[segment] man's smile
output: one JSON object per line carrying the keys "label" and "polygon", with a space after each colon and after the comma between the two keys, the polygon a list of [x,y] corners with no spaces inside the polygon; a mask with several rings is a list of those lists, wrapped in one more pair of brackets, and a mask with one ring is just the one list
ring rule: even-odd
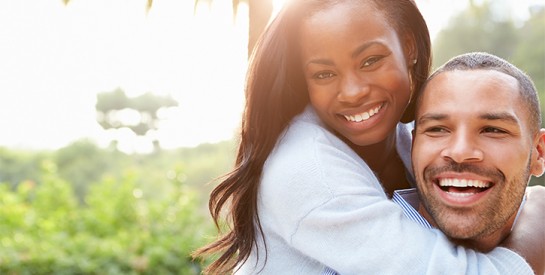
{"label": "man's smile", "polygon": [[484,191],[490,187],[492,183],[488,182],[479,180],[468,179],[446,178],[438,180],[438,184],[442,190],[452,195],[457,196],[470,196],[480,192]]}
{"label": "man's smile", "polygon": [[436,177],[433,181],[435,187],[434,189],[439,193],[439,197],[441,197],[445,204],[452,206],[466,206],[475,203],[485,196],[494,184],[490,181],[470,178],[458,177]]}

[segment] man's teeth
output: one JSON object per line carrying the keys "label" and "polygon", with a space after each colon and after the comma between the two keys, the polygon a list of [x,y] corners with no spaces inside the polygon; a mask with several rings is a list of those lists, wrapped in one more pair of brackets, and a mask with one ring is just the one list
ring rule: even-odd
{"label": "man's teeth", "polygon": [[445,192],[452,196],[459,197],[467,197],[475,195],[477,193],[472,193],[456,192],[447,192],[449,191]]}
{"label": "man's teeth", "polygon": [[371,111],[360,113],[362,114],[353,115],[347,116],[349,115],[344,115],[344,116],[348,121],[357,122],[365,121],[366,120],[378,113],[382,106],[382,105],[375,108],[370,110]]}
{"label": "man's teeth", "polygon": [[478,180],[457,179],[441,179],[438,184],[442,187],[446,187],[450,186],[455,187],[472,187],[483,188],[487,188],[491,185],[489,184],[491,183]]}

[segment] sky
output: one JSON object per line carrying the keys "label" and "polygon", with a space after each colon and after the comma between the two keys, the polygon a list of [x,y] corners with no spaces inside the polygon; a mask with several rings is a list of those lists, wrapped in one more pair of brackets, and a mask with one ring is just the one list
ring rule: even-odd
{"label": "sky", "polygon": [[[95,106],[97,93],[110,91],[120,88],[132,97],[147,92],[173,96],[181,106],[162,112],[163,119],[159,129],[155,134],[164,148],[188,147],[230,139],[239,125],[243,103],[243,88],[246,69],[247,19],[247,7],[241,6],[237,17],[233,19],[231,1],[215,0],[212,6],[198,5],[194,13],[193,0],[155,0],[151,10],[146,11],[146,0],[72,0],[67,6],[60,0],[0,0],[0,98],[0,146],[24,149],[58,149],[84,137],[106,147],[113,138],[120,140],[120,149],[127,152],[145,152],[152,149],[148,139],[135,137],[129,130],[105,131],[97,124]],[[435,0],[416,0],[434,36],[452,14],[463,9],[467,1]],[[495,0],[507,3],[517,2],[515,13],[523,18],[526,4],[545,0]],[[275,0],[275,10],[279,8],[285,0]]]}

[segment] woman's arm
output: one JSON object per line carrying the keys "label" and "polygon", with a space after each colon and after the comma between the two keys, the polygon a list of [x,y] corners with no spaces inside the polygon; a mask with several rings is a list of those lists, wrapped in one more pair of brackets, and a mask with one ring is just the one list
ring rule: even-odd
{"label": "woman's arm", "polygon": [[438,230],[424,229],[403,215],[401,208],[387,198],[378,180],[363,161],[341,141],[328,132],[309,129],[300,127],[289,132],[284,136],[281,144],[271,155],[266,164],[260,189],[260,217],[265,233],[283,241],[274,244],[270,241],[267,246],[288,245],[297,256],[301,255],[332,268],[342,274],[443,274],[448,271],[459,274],[533,274],[531,268],[520,255],[504,247],[498,248],[486,254],[454,245]]}
{"label": "woman's arm", "polygon": [[511,234],[501,245],[517,252],[526,259],[536,274],[545,274],[545,191],[545,187],[541,186],[528,187],[527,194],[527,200],[516,224]]}

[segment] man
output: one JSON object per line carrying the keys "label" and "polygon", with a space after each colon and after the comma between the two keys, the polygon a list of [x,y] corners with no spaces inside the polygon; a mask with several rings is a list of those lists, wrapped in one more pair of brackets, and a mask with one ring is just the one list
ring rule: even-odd
{"label": "man", "polygon": [[538,97],[533,83],[523,72],[507,62],[495,56],[483,53],[471,53],[455,57],[440,68],[430,77],[419,99],[415,123],[412,157],[418,192],[422,202],[419,212],[435,227],[440,229],[455,242],[483,251],[489,251],[500,243],[510,232],[524,197],[526,187],[531,176],[540,176],[544,173],[545,143],[545,130],[540,129],[541,119]]}
{"label": "man", "polygon": [[[492,250],[510,233],[523,203],[526,187],[532,175],[541,176],[545,169],[545,129],[540,129],[541,116],[537,92],[529,77],[505,60],[486,53],[470,53],[455,57],[434,72],[427,81],[417,102],[415,126],[413,133],[412,164],[417,186],[418,196],[415,189],[399,190],[395,192],[392,200],[402,206],[406,216],[426,227],[440,228],[453,242],[484,252]],[[322,274],[327,275],[337,274],[327,267]],[[543,268],[541,263],[537,268]]]}

